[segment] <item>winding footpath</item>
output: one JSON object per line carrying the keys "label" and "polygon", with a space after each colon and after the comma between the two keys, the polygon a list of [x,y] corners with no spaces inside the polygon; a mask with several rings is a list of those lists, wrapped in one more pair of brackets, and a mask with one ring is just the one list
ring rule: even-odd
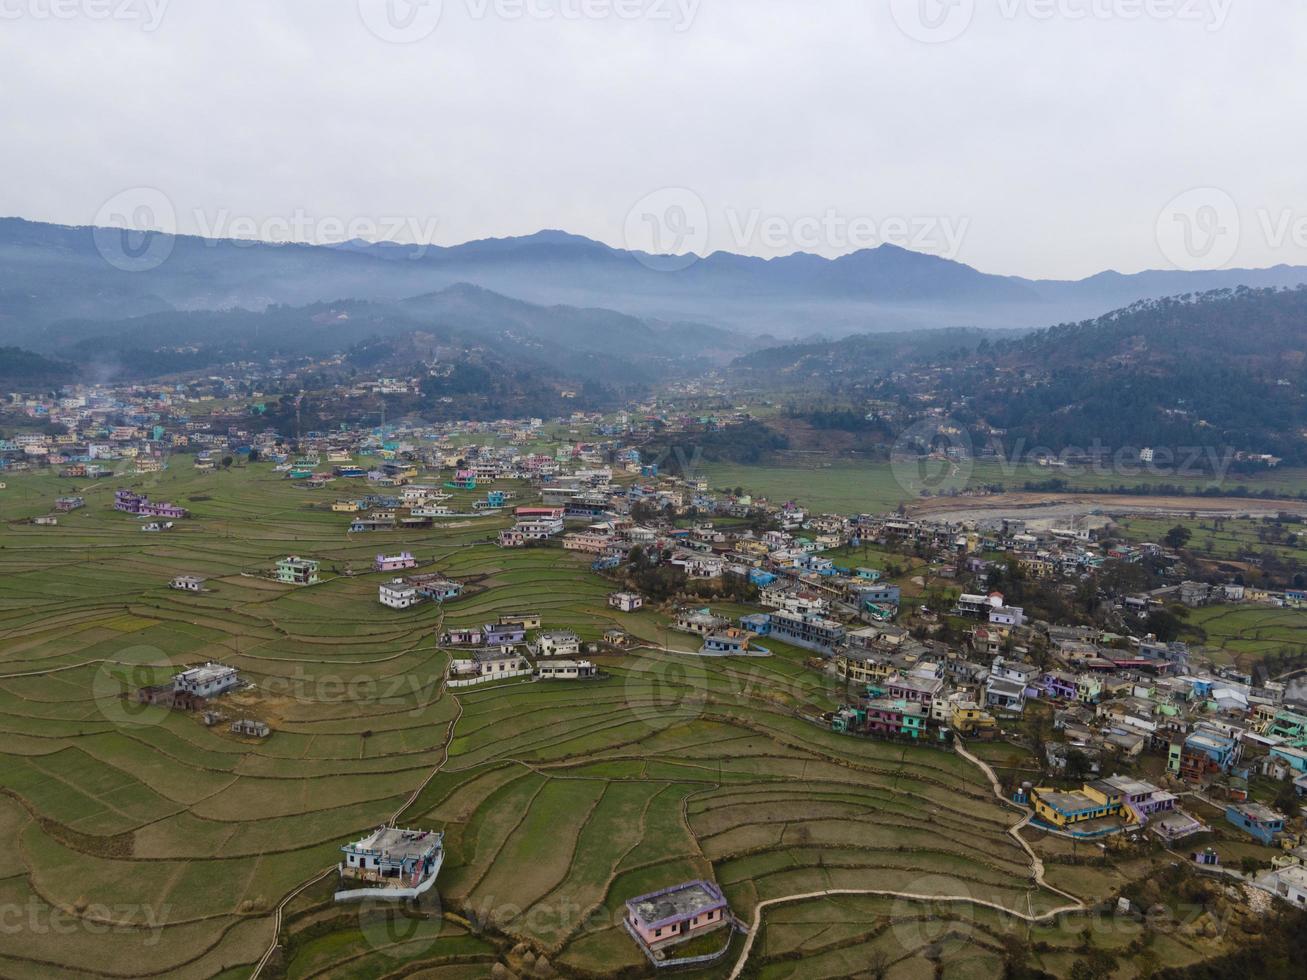
{"label": "winding footpath", "polygon": [[1047,921],[1066,913],[1082,912],[1086,910],[1084,902],[1072,895],[1047,883],[1044,877],[1045,871],[1043,862],[1019,833],[1033,817],[1033,812],[1012,802],[1004,796],[1000,782],[990,766],[968,751],[961,741],[955,741],[955,748],[958,754],[978,767],[988,778],[995,796],[1004,804],[1021,810],[1024,817],[1007,831],[1020,845],[1030,858],[1033,881],[1039,886],[1070,900],[1071,904],[1037,915],[1019,912],[994,902],[969,896],[946,896],[877,889],[831,889],[781,896],[760,902],[756,908],[754,921],[747,931],[744,947],[727,980],[737,980],[741,976],[762,923],[765,910],[773,906],[837,896],[864,896],[887,897],[919,902],[962,904],[989,908],[1031,924]]}
{"label": "winding footpath", "polygon": [[[290,902],[305,890],[337,872],[337,868],[332,866],[302,883],[284,897],[274,910],[272,940],[251,973],[251,980],[257,980],[278,947],[284,910]],[[401,815],[416,802],[422,792],[448,762],[450,745],[453,739],[455,729],[463,713],[462,702],[452,696],[458,710],[448,726],[442,757],[440,761],[393,815],[387,820],[387,825],[393,827]],[[436,629],[437,636],[443,627],[444,613],[443,608]],[[436,695],[435,701],[439,701],[446,691],[443,685]]]}

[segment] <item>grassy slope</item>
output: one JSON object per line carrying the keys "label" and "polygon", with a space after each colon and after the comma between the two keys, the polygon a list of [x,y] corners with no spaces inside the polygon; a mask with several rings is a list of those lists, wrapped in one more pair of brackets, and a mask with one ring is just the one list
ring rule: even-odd
{"label": "grassy slope", "polygon": [[[78,911],[123,907],[115,930],[0,935],[0,967],[8,976],[139,973],[142,935],[149,936],[151,969],[205,978],[254,961],[272,936],[268,910],[293,886],[334,863],[341,841],[388,818],[441,760],[456,715],[448,763],[405,813],[402,822],[446,830],[449,854],[441,888],[446,910],[493,913],[494,933],[529,940],[571,970],[606,971],[640,962],[618,922],[624,898],[697,874],[718,877],[743,918],[760,898],[835,883],[946,890],[962,886],[1019,908],[1051,901],[1031,888],[1020,853],[1002,831],[1012,816],[995,805],[974,769],[950,755],[839,738],[791,717],[793,707],[827,707],[840,696],[791,649],[765,661],[679,661],[645,653],[603,663],[611,678],[592,685],[517,684],[438,696],[445,658],[433,641],[441,611],[431,604],[401,614],[378,606],[371,556],[403,545],[452,575],[482,578],[471,596],[447,609],[449,623],[481,623],[505,611],[540,610],[547,622],[593,637],[615,622],[661,642],[666,620],[655,610],[624,618],[605,607],[606,585],[578,559],[555,550],[501,551],[487,542],[504,518],[419,534],[346,535],[346,517],[326,510],[344,487],[306,491],[262,466],[205,476],[180,465],[166,473],[120,481],[195,511],[171,533],[150,536],[109,506],[117,480],[92,486],[47,475],[11,475],[0,497],[0,519],[14,521],[45,513],[58,493],[83,492],[89,505],[50,528],[10,522],[0,532],[0,786],[0,820],[14,844],[14,859],[0,883],[14,902]],[[245,744],[184,714],[126,712],[116,691],[166,677],[170,666],[211,658],[237,665],[260,687],[239,709],[272,718],[277,733],[262,744]],[[451,975],[491,954],[485,938],[442,932],[437,941],[391,942],[354,917],[295,947],[289,972],[297,976],[334,963],[341,976],[388,962],[445,964]],[[287,552],[322,559],[325,583],[298,591],[254,576]],[[292,936],[335,911],[317,895],[289,925]],[[194,596],[166,589],[172,574],[208,575],[210,591]],[[146,914],[162,926],[143,934]]]}

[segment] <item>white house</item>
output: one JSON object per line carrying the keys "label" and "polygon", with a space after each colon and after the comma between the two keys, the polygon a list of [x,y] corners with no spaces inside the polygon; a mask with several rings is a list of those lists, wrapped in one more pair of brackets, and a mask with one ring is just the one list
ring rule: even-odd
{"label": "white house", "polygon": [[173,679],[173,692],[184,692],[200,697],[210,698],[240,686],[241,682],[238,672],[233,668],[213,662],[184,670],[175,675]]}
{"label": "white house", "polygon": [[598,675],[594,666],[590,661],[562,660],[555,660],[539,663],[535,672],[538,678],[544,680],[561,680],[592,678]]}
{"label": "white house", "polygon": [[637,593],[623,592],[609,594],[608,605],[623,612],[633,612],[641,608],[644,602],[643,597]]}
{"label": "white house", "polygon": [[382,826],[361,840],[342,846],[344,858],[338,865],[340,881],[334,897],[338,901],[369,899],[387,899],[398,900],[416,898],[430,888],[435,881],[443,862],[443,834]]}
{"label": "white house", "polygon": [[395,609],[407,609],[417,604],[421,601],[416,587],[408,584],[402,579],[398,578],[379,586],[379,601],[385,606]]}
{"label": "white house", "polygon": [[988,620],[991,625],[1010,627],[1021,627],[1024,623],[1024,611],[1022,607],[998,606],[990,609]]}
{"label": "white house", "polygon": [[538,633],[536,641],[536,651],[539,656],[546,657],[572,657],[580,654],[580,640],[576,633],[569,630],[558,630]]}
{"label": "white house", "polygon": [[1300,865],[1291,865],[1267,873],[1256,880],[1256,886],[1274,895],[1296,908],[1302,909],[1307,908],[1307,868]]}

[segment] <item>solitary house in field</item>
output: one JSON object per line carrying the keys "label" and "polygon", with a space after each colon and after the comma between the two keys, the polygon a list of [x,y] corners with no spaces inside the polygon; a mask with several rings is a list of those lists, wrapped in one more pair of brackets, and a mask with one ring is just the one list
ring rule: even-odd
{"label": "solitary house in field", "polygon": [[382,826],[360,840],[343,846],[344,859],[338,865],[340,881],[334,897],[338,902],[374,898],[398,900],[416,898],[433,886],[443,861],[443,833],[411,830]]}
{"label": "solitary house in field", "polygon": [[278,561],[276,568],[276,580],[285,584],[302,585],[308,585],[317,584],[319,580],[318,573],[319,564],[316,560],[303,558],[296,556],[289,556]]}
{"label": "solitary house in field", "polygon": [[174,692],[183,693],[202,698],[211,698],[240,686],[242,682],[237,671],[233,668],[214,662],[210,662],[199,666],[184,670],[174,676],[172,685]]}
{"label": "solitary house in field", "polygon": [[634,612],[643,606],[643,597],[637,593],[623,592],[609,594],[608,599],[609,606],[623,612]]}
{"label": "solitary house in field", "polygon": [[185,509],[170,503],[161,503],[151,502],[146,496],[137,494],[128,490],[120,489],[115,492],[114,508],[119,511],[135,515],[171,518],[185,518],[188,513]]}
{"label": "solitary house in field", "polygon": [[393,556],[377,555],[374,561],[373,570],[381,572],[388,571],[394,571],[415,568],[418,564],[416,558],[409,552],[405,551]]}
{"label": "solitary house in field", "polygon": [[174,590],[198,592],[203,590],[205,580],[203,577],[190,575],[180,575],[175,577],[169,582],[169,587]]}
{"label": "solitary house in field", "polygon": [[722,927],[732,921],[728,905],[721,891],[715,884],[700,879],[628,900],[626,904],[627,915],[624,921],[630,933],[649,951],[682,942],[700,934]]}

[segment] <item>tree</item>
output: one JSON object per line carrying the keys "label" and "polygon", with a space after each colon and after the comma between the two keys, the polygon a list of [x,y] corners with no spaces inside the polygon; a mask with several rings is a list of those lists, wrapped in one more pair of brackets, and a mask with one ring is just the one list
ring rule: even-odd
{"label": "tree", "polygon": [[1293,818],[1297,816],[1301,808],[1297,793],[1292,783],[1286,783],[1281,789],[1275,799],[1274,806],[1288,817]]}
{"label": "tree", "polygon": [[1166,609],[1161,609],[1150,613],[1147,622],[1147,629],[1162,642],[1170,642],[1177,639],[1183,624],[1180,618],[1171,611]]}
{"label": "tree", "polygon": [[228,470],[232,465],[234,461],[232,456],[224,456],[221,461],[221,464],[224,470]]}
{"label": "tree", "polygon": [[1065,768],[1067,777],[1074,780],[1081,780],[1091,773],[1092,761],[1086,753],[1079,749],[1072,748],[1067,751]]}
{"label": "tree", "polygon": [[1164,541],[1169,548],[1176,550],[1183,548],[1192,537],[1192,532],[1182,524],[1178,524],[1169,530],[1165,536]]}

